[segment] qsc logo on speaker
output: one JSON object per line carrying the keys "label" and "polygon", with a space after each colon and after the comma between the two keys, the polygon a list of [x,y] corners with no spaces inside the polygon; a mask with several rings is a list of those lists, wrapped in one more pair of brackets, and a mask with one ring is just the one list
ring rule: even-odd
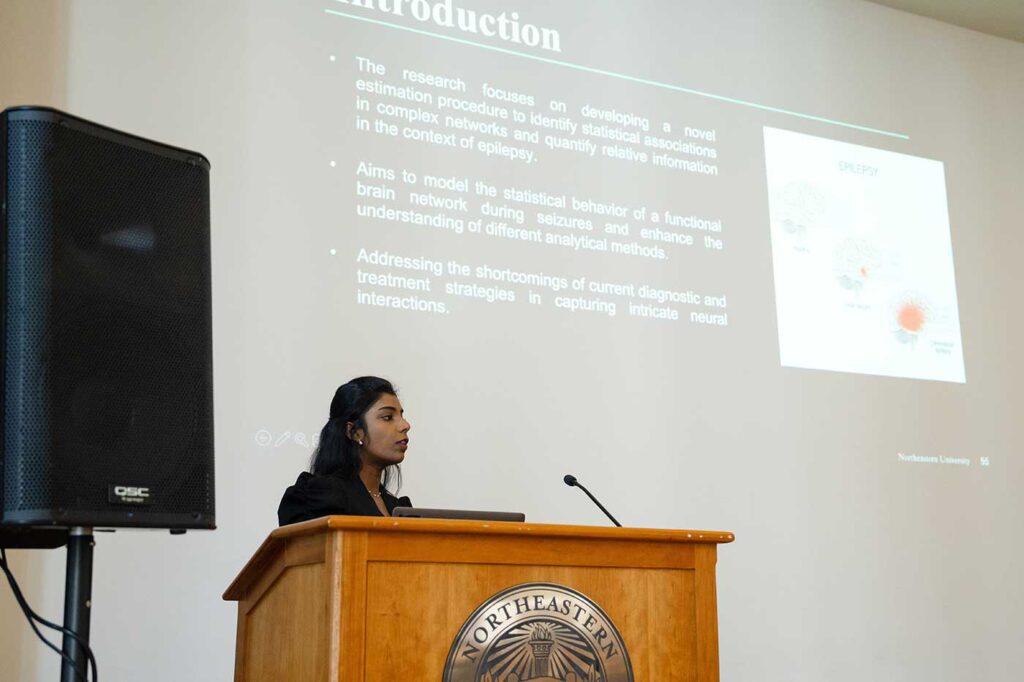
{"label": "qsc logo on speaker", "polygon": [[149,487],[130,486],[111,484],[108,487],[108,502],[115,504],[147,505],[152,504],[151,492]]}

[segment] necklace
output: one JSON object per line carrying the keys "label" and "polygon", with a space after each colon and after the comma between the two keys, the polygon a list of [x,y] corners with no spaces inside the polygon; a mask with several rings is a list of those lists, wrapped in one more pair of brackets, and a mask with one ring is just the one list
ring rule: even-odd
{"label": "necklace", "polygon": [[379,498],[383,495],[378,491],[378,492],[369,491],[368,489],[369,494],[373,497],[375,498]]}

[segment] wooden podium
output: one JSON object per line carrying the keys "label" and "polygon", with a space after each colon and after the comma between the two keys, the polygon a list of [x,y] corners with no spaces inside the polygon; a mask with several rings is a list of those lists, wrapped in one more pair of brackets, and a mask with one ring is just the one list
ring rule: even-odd
{"label": "wooden podium", "polygon": [[[587,680],[586,661],[612,655],[610,666],[628,658],[636,682],[713,681],[719,680],[715,570],[717,544],[733,541],[732,533],[483,522],[333,516],[275,529],[224,593],[224,599],[238,602],[235,682],[338,682],[373,681],[440,682],[453,661],[466,667],[451,680]],[[501,634],[507,672],[466,673],[487,654],[497,661],[499,654],[482,650]],[[516,593],[481,610],[491,598],[522,584],[540,584],[539,589],[563,590],[565,599]],[[616,682],[623,674],[597,673],[592,662],[588,679]],[[524,625],[504,625],[505,619],[534,617]],[[626,650],[619,660],[613,629]],[[566,621],[545,620],[547,610]]]}

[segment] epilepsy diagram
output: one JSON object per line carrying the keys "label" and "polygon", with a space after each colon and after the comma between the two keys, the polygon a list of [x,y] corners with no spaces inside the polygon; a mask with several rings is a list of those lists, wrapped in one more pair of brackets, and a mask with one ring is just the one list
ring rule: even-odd
{"label": "epilepsy diagram", "polygon": [[833,251],[833,275],[840,286],[845,289],[856,292],[860,291],[869,283],[878,276],[881,269],[881,256],[879,251],[872,242],[863,238],[849,237],[838,244]]}
{"label": "epilepsy diagram", "polygon": [[781,364],[785,366],[957,382],[965,381],[943,163],[933,160],[766,127],[764,133],[767,184]]}
{"label": "epilepsy diagram", "polygon": [[895,324],[894,334],[901,343],[915,343],[918,335],[925,331],[931,321],[932,314],[929,305],[923,297],[907,295],[897,302],[889,313]]}

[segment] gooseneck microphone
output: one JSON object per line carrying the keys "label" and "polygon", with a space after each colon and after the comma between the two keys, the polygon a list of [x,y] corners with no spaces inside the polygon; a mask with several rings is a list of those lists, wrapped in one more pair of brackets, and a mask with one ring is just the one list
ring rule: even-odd
{"label": "gooseneck microphone", "polygon": [[623,527],[596,498],[590,492],[586,487],[579,483],[576,477],[570,474],[566,474],[563,478],[564,483],[571,487],[578,487],[586,494],[617,527]]}

